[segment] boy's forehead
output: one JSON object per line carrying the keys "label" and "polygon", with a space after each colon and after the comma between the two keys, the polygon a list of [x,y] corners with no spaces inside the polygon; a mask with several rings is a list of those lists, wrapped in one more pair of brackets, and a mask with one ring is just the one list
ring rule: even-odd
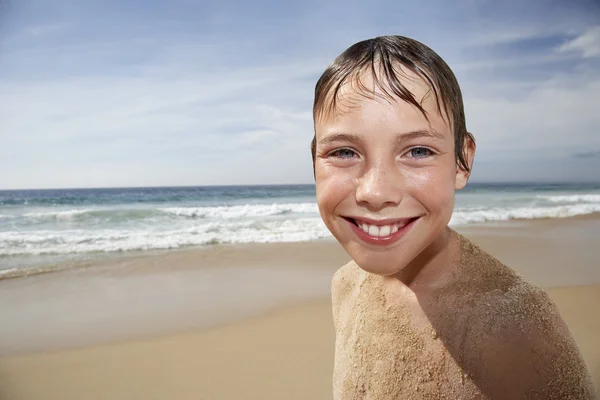
{"label": "boy's forehead", "polygon": [[[448,125],[438,109],[437,101],[434,91],[425,79],[407,68],[403,68],[397,75],[400,82],[413,96],[415,100],[427,112],[427,119],[414,105],[409,103],[393,94],[390,84],[385,77],[375,77],[371,70],[363,71],[346,80],[337,93],[335,104],[328,112],[323,112],[315,123],[322,126],[337,122],[348,117],[370,102],[376,102],[384,106],[391,112],[401,109],[412,108],[418,113],[418,118],[439,125],[433,120],[441,120],[444,126]],[[329,99],[330,105],[334,99]]]}
{"label": "boy's forehead", "polygon": [[[361,71],[348,78],[341,86],[334,101],[332,92],[328,94],[329,111],[323,111],[316,122],[325,122],[342,118],[368,100],[372,100],[387,106],[392,110],[402,107],[413,107],[415,106],[399,98],[393,93],[390,82],[384,77],[379,76],[375,77],[370,69],[365,71]],[[434,90],[423,77],[406,68],[398,67],[397,77],[404,88],[410,92],[416,101],[427,113],[429,118],[440,115]],[[335,107],[330,106],[335,103]]]}
{"label": "boy's forehead", "polygon": [[[340,94],[350,95],[358,93],[367,94],[372,93],[376,95],[385,95],[387,91],[391,97],[392,95],[391,80],[384,76],[378,71],[376,76],[371,69],[357,72],[341,86]],[[418,102],[426,101],[428,97],[428,93],[432,91],[428,82],[421,76],[409,69],[399,65],[394,68],[396,72],[395,76],[401,85],[411,92]]]}

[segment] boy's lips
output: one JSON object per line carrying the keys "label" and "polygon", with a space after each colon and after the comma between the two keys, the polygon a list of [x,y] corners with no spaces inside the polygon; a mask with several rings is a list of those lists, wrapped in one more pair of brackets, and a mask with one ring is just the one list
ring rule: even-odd
{"label": "boy's lips", "polygon": [[378,220],[355,217],[343,217],[350,225],[352,230],[364,241],[368,243],[380,245],[387,245],[401,238],[414,224],[420,217]]}

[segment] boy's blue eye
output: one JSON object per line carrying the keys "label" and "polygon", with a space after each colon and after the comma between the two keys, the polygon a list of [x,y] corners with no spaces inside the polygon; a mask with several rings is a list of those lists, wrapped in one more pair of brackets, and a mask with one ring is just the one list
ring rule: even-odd
{"label": "boy's blue eye", "polygon": [[342,158],[344,159],[351,158],[355,156],[355,152],[349,149],[344,148],[336,150],[329,154],[330,155],[338,158]]}
{"label": "boy's blue eye", "polygon": [[415,158],[424,158],[429,156],[432,155],[432,151],[430,149],[423,147],[416,147],[410,150],[410,155]]}

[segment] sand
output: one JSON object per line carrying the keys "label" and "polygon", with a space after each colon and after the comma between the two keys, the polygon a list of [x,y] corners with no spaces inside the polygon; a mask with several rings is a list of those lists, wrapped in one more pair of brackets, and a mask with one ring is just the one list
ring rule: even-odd
{"label": "sand", "polygon": [[[0,281],[0,399],[331,399],[334,343],[329,285],[332,274],[349,259],[334,241],[322,241],[285,245],[255,245],[214,248],[208,251],[190,250],[126,259],[108,265]],[[600,314],[597,309],[600,302],[600,250],[596,242],[600,234],[599,218],[593,217],[465,229],[461,232],[535,283],[546,288],[569,327],[591,372],[597,391],[600,385]]]}
{"label": "sand", "polygon": [[326,301],[317,301],[225,327],[146,340],[7,359],[0,362],[0,399],[7,399],[180,399],[327,399],[330,393],[332,361],[331,348],[333,337],[330,308]]}

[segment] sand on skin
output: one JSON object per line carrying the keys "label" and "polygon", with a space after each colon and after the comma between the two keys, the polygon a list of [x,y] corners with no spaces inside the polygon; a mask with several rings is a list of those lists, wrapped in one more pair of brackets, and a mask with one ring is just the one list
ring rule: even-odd
{"label": "sand on skin", "polygon": [[[330,302],[327,296],[315,296],[316,300],[300,299],[283,308],[215,327],[147,339],[97,345],[37,354],[0,357],[0,399],[6,399],[227,399],[331,399],[331,373],[333,362],[333,331]],[[600,315],[597,308],[600,303],[600,267],[588,264],[598,259],[600,249],[591,245],[594,231],[577,238],[561,236],[561,232],[572,229],[598,229],[596,225],[580,227],[581,218],[561,222],[541,221],[527,225],[533,231],[531,236],[520,236],[523,230],[509,227],[475,228],[462,232],[503,261],[536,283],[547,288],[574,336],[590,369],[597,391],[600,386],[600,344],[597,340],[600,330]],[[313,260],[320,257],[343,258],[335,242],[315,247],[313,242],[298,245],[298,254],[311,254],[305,268],[314,268]],[[288,260],[296,255],[277,246],[262,247],[258,259]],[[244,256],[241,251],[226,262],[234,263]],[[144,274],[144,268],[137,267],[131,274]],[[584,225],[594,219],[583,219]],[[531,259],[539,261],[532,266]]]}

